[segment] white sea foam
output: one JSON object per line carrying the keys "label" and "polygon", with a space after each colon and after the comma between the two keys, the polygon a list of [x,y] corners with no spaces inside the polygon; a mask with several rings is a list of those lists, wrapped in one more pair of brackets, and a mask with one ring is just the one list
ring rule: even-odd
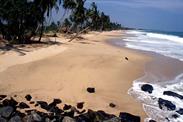
{"label": "white sea foam", "polygon": [[[145,76],[134,81],[133,85],[131,89],[129,89],[128,93],[137,100],[141,102],[143,105],[144,110],[148,116],[144,121],[147,122],[152,119],[157,121],[158,122],[183,122],[183,116],[176,112],[178,110],[183,107],[183,100],[180,99],[175,97],[164,95],[163,94],[164,91],[171,91],[181,95],[183,95],[183,74],[178,75],[176,78],[170,81],[163,82],[163,84],[155,83],[153,83],[149,84],[152,85],[154,89],[152,93],[153,94],[150,94],[141,90],[141,86],[146,83],[146,82],[145,78],[148,77],[155,80],[157,76],[151,76],[150,74],[146,74]],[[124,39],[123,39],[125,42],[125,46],[129,48],[153,52],[183,61],[183,38],[177,36],[171,35],[161,34],[155,33],[151,33],[140,31],[128,31],[126,32],[128,36]],[[175,105],[176,105],[176,110],[172,111],[165,110],[160,109],[159,106],[158,102],[159,98],[170,101]],[[171,115],[175,115],[175,114],[179,116],[178,118],[175,118]]]}
{"label": "white sea foam", "polygon": [[168,35],[164,34],[152,33],[140,31],[128,31],[126,32],[128,36],[124,39],[123,39],[125,42],[125,46],[129,48],[142,50],[147,51],[155,52],[160,54],[166,56],[173,58],[175,58],[179,60],[183,61],[183,38],[179,37],[180,36]]}
{"label": "white sea foam", "polygon": [[[149,84],[153,86],[153,90],[152,94],[150,94],[141,90],[141,86],[148,83],[143,82],[142,83],[140,79],[135,81],[134,80],[133,87],[130,89],[129,89],[128,93],[143,104],[144,111],[145,111],[149,118],[153,118],[152,119],[157,121],[158,122],[168,122],[168,120],[170,120],[169,122],[183,122],[183,115],[181,115],[178,113],[176,111],[183,107],[183,100],[180,99],[175,97],[164,95],[163,94],[164,91],[172,91],[181,95],[183,95],[183,80],[182,78],[183,74],[182,74],[178,76],[171,82],[176,81],[180,81],[180,82],[170,85],[161,86],[157,84]],[[159,108],[158,99],[160,98],[170,101],[175,105],[176,105],[176,110],[173,111],[163,110]],[[174,118],[171,116],[175,114],[176,114],[180,117],[176,118]],[[149,122],[147,121],[151,119],[145,119],[145,122]]]}

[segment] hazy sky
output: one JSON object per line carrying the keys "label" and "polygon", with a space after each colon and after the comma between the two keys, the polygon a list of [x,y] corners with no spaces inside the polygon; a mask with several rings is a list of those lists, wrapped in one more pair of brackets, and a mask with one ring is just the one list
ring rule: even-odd
{"label": "hazy sky", "polygon": [[[85,0],[87,1],[86,6],[90,6],[88,5],[93,1],[97,3],[99,10],[103,11],[107,14],[110,15],[112,20],[122,24],[123,26],[135,28],[148,29],[158,30],[173,31],[179,31],[183,32],[183,0]],[[63,13],[60,13],[64,11],[62,11],[57,14],[53,14],[54,18],[60,18]]]}
{"label": "hazy sky", "polygon": [[87,0],[87,4],[88,4],[93,1],[97,3],[99,9],[105,12],[111,16],[112,20],[116,21],[120,23],[125,26],[129,27],[147,29],[163,30],[172,31],[182,31],[183,33],[183,0]]}

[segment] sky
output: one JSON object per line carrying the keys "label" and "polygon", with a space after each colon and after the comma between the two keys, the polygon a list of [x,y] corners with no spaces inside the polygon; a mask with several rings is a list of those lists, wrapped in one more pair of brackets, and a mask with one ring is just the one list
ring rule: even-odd
{"label": "sky", "polygon": [[183,32],[183,0],[87,0],[86,4],[87,8],[89,6],[91,2],[96,2],[97,5],[100,11],[103,11],[110,16],[112,20],[121,24],[126,27],[136,28],[141,29],[148,29],[155,30],[170,31]]}

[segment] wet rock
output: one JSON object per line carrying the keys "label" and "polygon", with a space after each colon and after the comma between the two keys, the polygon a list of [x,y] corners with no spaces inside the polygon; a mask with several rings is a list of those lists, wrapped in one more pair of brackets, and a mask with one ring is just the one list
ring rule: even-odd
{"label": "wet rock", "polygon": [[34,121],[41,122],[42,120],[41,116],[34,111],[31,112],[31,117],[32,117]]}
{"label": "wet rock", "polygon": [[181,108],[175,112],[180,113],[178,114],[183,115],[183,109]]}
{"label": "wet rock", "polygon": [[183,98],[183,96],[177,93],[170,91],[164,91],[163,94],[164,95],[175,97],[176,97],[182,100]]}
{"label": "wet rock", "polygon": [[99,120],[108,120],[114,117],[115,117],[115,116],[111,114],[107,114],[107,113],[101,110],[100,110],[96,112],[96,118],[99,118]]}
{"label": "wet rock", "polygon": [[70,117],[65,116],[62,121],[63,122],[76,122],[76,120]]}
{"label": "wet rock", "polygon": [[178,117],[179,119],[179,115],[175,114],[173,114],[172,117],[173,118],[177,119]]}
{"label": "wet rock", "polygon": [[22,102],[18,104],[20,105],[18,107],[21,109],[30,108],[29,105],[25,104],[27,103]]}
{"label": "wet rock", "polygon": [[12,106],[14,109],[18,103],[17,101],[12,98],[10,100],[8,99],[3,100],[3,102],[2,102],[4,106]]}
{"label": "wet rock", "polygon": [[22,122],[22,118],[21,120],[20,116],[16,116],[12,117],[9,121],[10,122]]}
{"label": "wet rock", "polygon": [[157,122],[154,120],[149,120],[149,122]]}
{"label": "wet rock", "polygon": [[28,95],[25,96],[25,97],[27,101],[31,101],[32,97],[32,96],[28,94]]}
{"label": "wet rock", "polygon": [[71,109],[72,106],[70,105],[65,104],[63,108],[63,110],[67,110]]}
{"label": "wet rock", "polygon": [[159,108],[165,110],[163,109],[167,110],[172,111],[176,109],[176,107],[171,101],[165,100],[161,98],[160,97],[158,101],[159,107]]}
{"label": "wet rock", "polygon": [[107,120],[102,121],[104,122],[121,122],[121,119],[119,117],[115,117]]}
{"label": "wet rock", "polygon": [[14,110],[11,106],[8,106],[0,108],[0,114],[2,117],[9,118],[13,112]]}
{"label": "wet rock", "polygon": [[153,86],[149,84],[145,84],[141,86],[141,90],[145,92],[148,92],[150,95],[153,91]]}
{"label": "wet rock", "polygon": [[4,118],[0,116],[0,122],[6,122],[8,121]]}
{"label": "wet rock", "polygon": [[84,103],[85,102],[79,102],[81,103],[77,103],[77,108],[79,109],[83,109]]}
{"label": "wet rock", "polygon": [[127,113],[121,112],[119,116],[120,117],[122,122],[140,122],[140,118],[141,117],[137,116]]}
{"label": "wet rock", "polygon": [[117,106],[113,103],[111,103],[108,105],[112,108],[115,108]]}
{"label": "wet rock", "polygon": [[95,88],[93,88],[89,87],[88,89],[87,87],[87,91],[90,93],[95,93]]}

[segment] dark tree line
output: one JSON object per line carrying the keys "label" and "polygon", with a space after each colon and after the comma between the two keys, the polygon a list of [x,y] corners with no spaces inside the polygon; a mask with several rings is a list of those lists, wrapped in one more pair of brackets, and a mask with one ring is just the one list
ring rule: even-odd
{"label": "dark tree line", "polygon": [[121,29],[121,25],[116,23],[112,23],[109,16],[105,15],[104,12],[100,12],[98,9],[96,4],[94,3],[91,4],[90,8],[85,8],[85,4],[86,0],[0,0],[0,32],[4,39],[5,39],[11,42],[20,43],[29,43],[32,37],[38,36],[39,35],[40,36],[39,41],[40,41],[44,31],[45,21],[46,17],[50,16],[52,8],[53,9],[59,10],[59,6],[62,5],[65,10],[69,10],[69,12],[70,16],[64,20],[63,24],[58,24],[56,25],[52,24],[52,29],[55,29],[60,30],[60,28],[65,28],[67,33],[68,32],[78,32],[86,28],[97,31],[100,30],[106,30]]}

